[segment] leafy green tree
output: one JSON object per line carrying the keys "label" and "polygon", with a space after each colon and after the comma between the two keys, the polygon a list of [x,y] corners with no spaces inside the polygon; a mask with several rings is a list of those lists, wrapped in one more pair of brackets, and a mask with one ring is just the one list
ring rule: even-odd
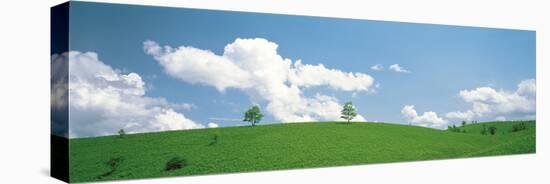
{"label": "leafy green tree", "polygon": [[341,112],[341,118],[345,119],[349,124],[351,119],[352,120],[357,114],[355,109],[351,102],[346,102],[348,103],[345,103],[343,108]]}
{"label": "leafy green tree", "polygon": [[462,127],[463,127],[468,123],[466,121],[462,121]]}
{"label": "leafy green tree", "polygon": [[118,132],[120,138],[124,137],[126,134],[127,133],[123,130],[125,129],[120,129]]}
{"label": "leafy green tree", "polygon": [[488,129],[490,134],[493,135],[495,135],[497,130],[498,129],[494,126],[490,126]]}
{"label": "leafy green tree", "polygon": [[263,117],[263,115],[260,110],[260,108],[256,105],[255,105],[245,112],[244,119],[243,121],[249,122],[253,125],[251,126],[255,126],[255,124],[260,122]]}

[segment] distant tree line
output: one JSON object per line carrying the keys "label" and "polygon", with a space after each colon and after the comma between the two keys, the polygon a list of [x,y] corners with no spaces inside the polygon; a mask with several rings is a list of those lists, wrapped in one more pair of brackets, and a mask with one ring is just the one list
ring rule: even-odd
{"label": "distant tree line", "polygon": [[519,122],[521,123],[517,123],[513,125],[511,132],[518,132],[524,130],[528,129],[527,128],[527,123],[525,122]]}

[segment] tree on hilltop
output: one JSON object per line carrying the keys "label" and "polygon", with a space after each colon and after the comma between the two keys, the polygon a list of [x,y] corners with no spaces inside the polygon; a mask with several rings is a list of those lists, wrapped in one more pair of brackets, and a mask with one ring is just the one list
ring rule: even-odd
{"label": "tree on hilltop", "polygon": [[341,112],[341,118],[347,120],[347,121],[349,124],[351,119],[352,120],[357,114],[357,113],[351,101],[345,103],[343,108]]}
{"label": "tree on hilltop", "polygon": [[245,112],[245,113],[243,121],[249,122],[253,125],[251,126],[255,126],[255,124],[259,123],[263,117],[263,113],[262,115],[260,109],[257,105],[255,105]]}

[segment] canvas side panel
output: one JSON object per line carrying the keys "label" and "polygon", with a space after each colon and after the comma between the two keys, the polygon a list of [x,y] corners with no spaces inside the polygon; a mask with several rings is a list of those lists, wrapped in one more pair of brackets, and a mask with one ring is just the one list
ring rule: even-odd
{"label": "canvas side panel", "polygon": [[67,55],[69,47],[69,1],[51,8],[51,27],[50,31],[51,41],[51,72],[50,76],[51,86],[51,124],[50,157],[51,161],[50,165],[51,169],[51,176],[60,180],[67,182],[69,182],[69,144],[68,133],[69,127],[68,117],[69,113],[68,106],[68,59]]}

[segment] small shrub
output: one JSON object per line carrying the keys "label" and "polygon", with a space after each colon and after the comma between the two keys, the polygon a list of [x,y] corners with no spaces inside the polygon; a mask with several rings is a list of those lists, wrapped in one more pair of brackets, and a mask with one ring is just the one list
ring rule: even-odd
{"label": "small shrub", "polygon": [[528,129],[527,128],[527,126],[525,122],[519,122],[521,123],[514,124],[512,128],[511,132],[516,132],[524,130]]}
{"label": "small shrub", "polygon": [[115,157],[117,158],[112,158],[105,163],[107,165],[111,167],[112,168],[118,168],[118,167],[122,161],[123,160],[122,157]]}
{"label": "small shrub", "polygon": [[483,135],[486,135],[488,132],[486,125],[482,125],[482,128],[480,133]]}
{"label": "small shrub", "polygon": [[213,146],[213,145],[217,144],[218,140],[218,136],[219,138],[218,134],[214,134],[210,143],[209,142],[209,146]]}
{"label": "small shrub", "polygon": [[497,131],[497,128],[494,126],[490,126],[488,129],[490,134],[493,135],[495,135]]}
{"label": "small shrub", "polygon": [[178,157],[175,157],[171,159],[166,163],[164,170],[166,171],[170,171],[175,170],[182,168],[187,165],[186,162],[186,160]]}
{"label": "small shrub", "polygon": [[116,158],[112,158],[105,162],[105,166],[106,164],[110,169],[110,170],[100,175],[99,178],[105,177],[111,175],[117,170],[121,163],[122,163],[123,159],[122,157],[114,157]]}

